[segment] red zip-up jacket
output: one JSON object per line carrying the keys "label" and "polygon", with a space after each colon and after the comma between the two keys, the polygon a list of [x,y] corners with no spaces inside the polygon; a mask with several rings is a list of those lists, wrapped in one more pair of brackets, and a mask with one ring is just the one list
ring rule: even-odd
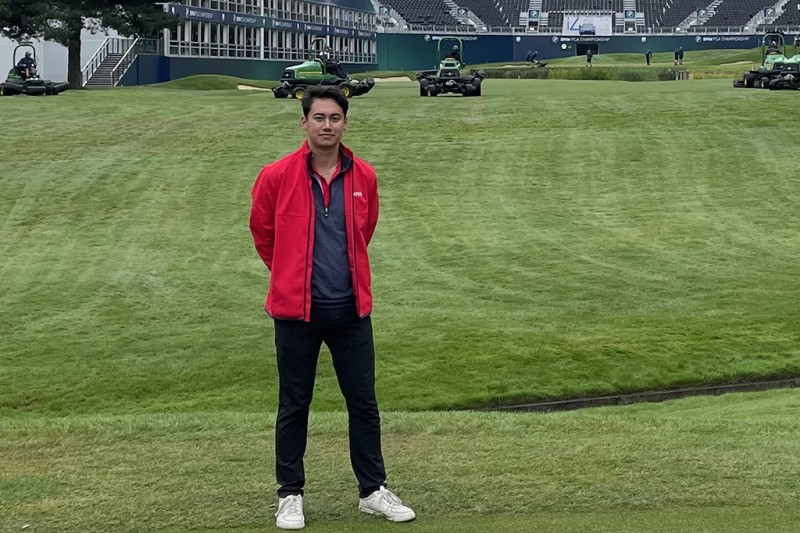
{"label": "red zip-up jacket", "polygon": [[[299,150],[263,168],[258,177],[252,190],[252,204],[250,218],[250,228],[257,251],[271,273],[265,309],[274,318],[310,321],[315,215],[314,195],[308,169],[311,151],[306,141]],[[343,152],[353,163],[340,179],[344,180],[346,225],[348,258],[357,310],[360,317],[368,316],[372,310],[371,277],[367,248],[377,224],[379,209],[376,174],[371,165],[356,157],[344,145],[340,145]]]}

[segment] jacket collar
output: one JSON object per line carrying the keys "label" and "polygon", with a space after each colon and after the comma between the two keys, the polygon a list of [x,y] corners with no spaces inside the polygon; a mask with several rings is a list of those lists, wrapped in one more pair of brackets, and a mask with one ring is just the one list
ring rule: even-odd
{"label": "jacket collar", "polygon": [[[345,172],[349,171],[352,165],[354,156],[353,157],[353,152],[344,145],[340,143],[340,151],[341,159],[340,172]],[[310,173],[312,169],[312,162],[313,153],[310,148],[306,139],[299,151],[307,163],[308,169]]]}
{"label": "jacket collar", "polygon": [[[306,139],[300,149],[300,153],[307,158],[312,153],[309,145],[307,139]],[[340,143],[340,150],[343,155],[352,160],[354,156],[352,151],[348,148],[342,143]]]}

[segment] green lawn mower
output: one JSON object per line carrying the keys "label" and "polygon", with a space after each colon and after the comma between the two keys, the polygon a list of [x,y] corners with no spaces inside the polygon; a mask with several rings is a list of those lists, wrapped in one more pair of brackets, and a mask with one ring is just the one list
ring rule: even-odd
{"label": "green lawn mower", "polygon": [[[416,72],[416,78],[419,83],[419,92],[421,97],[429,97],[447,93],[460,94],[464,96],[481,96],[481,88],[485,73],[481,70],[472,70],[464,72],[463,44],[460,38],[452,37],[446,37],[439,40],[437,47],[437,55],[438,67],[434,70]],[[442,57],[442,43],[446,41],[453,41],[457,43],[446,56]]]}
{"label": "green lawn mower", "polygon": [[[56,95],[68,89],[70,84],[63,82],[53,82],[49,80],[43,80],[38,74],[36,68],[36,51],[32,44],[26,41],[21,43],[14,49],[13,56],[14,67],[10,70],[5,81],[0,86],[0,95],[9,96],[20,94],[35,96]],[[18,58],[19,50],[26,50],[26,53]]]}
{"label": "green lawn mower", "polygon": [[[790,80],[797,75],[798,66],[800,62],[800,55],[796,54],[792,57],[786,57],[785,52],[785,41],[782,33],[767,33],[762,40],[762,65],[747,72],[740,78],[733,80],[733,88],[748,88],[779,89],[786,86],[785,80]],[[783,80],[779,83],[771,84],[774,80]],[[796,40],[794,47],[796,53],[798,44]]]}
{"label": "green lawn mower", "polygon": [[348,75],[336,61],[322,53],[328,47],[325,38],[316,38],[311,43],[306,61],[301,64],[289,67],[284,70],[280,84],[272,88],[275,98],[289,98],[302,99],[309,87],[316,85],[330,85],[338,87],[347,98],[366,94],[374,87],[375,83],[373,78],[357,80]]}

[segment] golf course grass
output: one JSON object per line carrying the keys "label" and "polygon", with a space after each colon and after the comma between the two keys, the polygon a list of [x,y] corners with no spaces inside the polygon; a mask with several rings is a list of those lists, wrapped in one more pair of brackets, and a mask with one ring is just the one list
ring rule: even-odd
{"label": "golf course grass", "polygon": [[[419,98],[416,82],[385,82],[351,102],[345,143],[377,168],[382,214],[371,249],[379,401],[384,415],[384,449],[392,487],[420,516],[405,527],[358,514],[347,453],[346,416],[327,352],[321,356],[306,465],[308,531],[677,531],[795,531],[797,519],[800,392],[788,390],[549,414],[475,412],[470,410],[522,402],[797,375],[800,370],[799,276],[800,178],[781,162],[794,160],[795,92],[732,89],[730,79],[653,82],[486,79],[481,98]],[[273,438],[276,383],[272,324],[262,310],[269,275],[255,253],[248,228],[249,191],[261,167],[301,145],[300,104],[260,91],[237,91],[243,80],[221,78],[105,91],[69,91],[57,97],[4,97],[4,125],[18,134],[3,140],[0,182],[0,357],[0,531],[254,531],[274,528]]]}

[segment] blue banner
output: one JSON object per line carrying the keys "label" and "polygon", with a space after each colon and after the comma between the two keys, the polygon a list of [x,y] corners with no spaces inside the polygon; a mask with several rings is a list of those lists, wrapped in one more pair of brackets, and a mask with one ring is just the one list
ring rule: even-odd
{"label": "blue banner", "polygon": [[183,20],[188,20],[265,28],[276,28],[294,31],[301,31],[327,35],[357,36],[363,38],[374,39],[378,38],[376,32],[349,29],[319,24],[314,24],[277,19],[255,15],[247,15],[238,13],[199,8],[175,4],[168,4],[168,12]]}
{"label": "blue banner", "polygon": [[292,22],[279,20],[275,19],[271,19],[271,26],[274,28],[280,28],[284,29],[295,30],[299,29],[299,23]]}

